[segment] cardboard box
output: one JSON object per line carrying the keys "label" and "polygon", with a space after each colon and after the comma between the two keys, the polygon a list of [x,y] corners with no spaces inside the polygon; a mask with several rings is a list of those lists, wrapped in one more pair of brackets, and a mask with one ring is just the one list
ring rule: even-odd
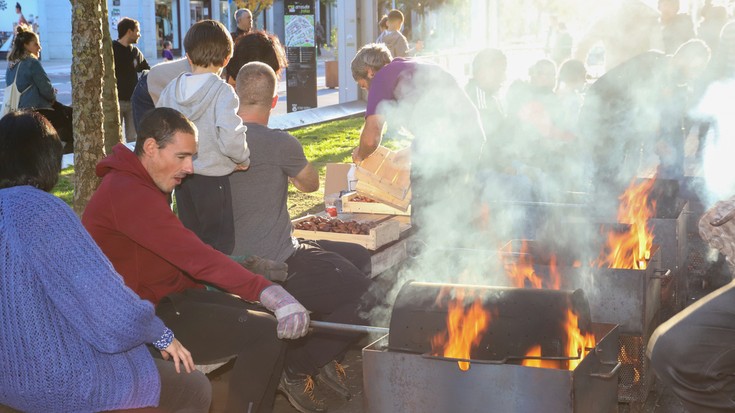
{"label": "cardboard box", "polygon": [[339,196],[339,194],[347,191],[348,189],[347,175],[352,165],[349,163],[328,163],[326,166],[324,190],[324,197],[331,196]]}

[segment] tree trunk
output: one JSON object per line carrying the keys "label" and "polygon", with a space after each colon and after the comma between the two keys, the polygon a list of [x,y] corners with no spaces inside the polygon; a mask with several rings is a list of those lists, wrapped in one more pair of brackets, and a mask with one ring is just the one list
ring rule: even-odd
{"label": "tree trunk", "polygon": [[104,143],[105,153],[109,154],[115,145],[122,142],[122,134],[121,123],[119,113],[119,107],[111,35],[110,37],[109,18],[107,8],[107,0],[102,0],[101,5],[102,31],[102,54],[104,65],[104,74],[102,102],[104,118]]}
{"label": "tree trunk", "polygon": [[75,212],[81,216],[91,196],[96,189],[99,181],[95,173],[96,164],[104,156],[103,135],[102,86],[103,72],[102,47],[102,18],[100,2],[105,0],[71,0],[72,8],[72,45],[73,57],[71,74],[72,88],[72,99],[74,103],[73,122],[75,141],[74,155],[75,161],[75,187],[73,205]]}

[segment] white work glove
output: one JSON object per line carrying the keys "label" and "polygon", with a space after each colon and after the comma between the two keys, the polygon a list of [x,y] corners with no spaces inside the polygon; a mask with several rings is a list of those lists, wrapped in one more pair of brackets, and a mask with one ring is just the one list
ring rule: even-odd
{"label": "white work glove", "polygon": [[291,295],[280,285],[273,285],[266,288],[261,292],[260,301],[266,308],[274,313],[278,321],[277,332],[278,338],[295,339],[303,336],[307,334],[309,328],[310,318],[307,310]]}

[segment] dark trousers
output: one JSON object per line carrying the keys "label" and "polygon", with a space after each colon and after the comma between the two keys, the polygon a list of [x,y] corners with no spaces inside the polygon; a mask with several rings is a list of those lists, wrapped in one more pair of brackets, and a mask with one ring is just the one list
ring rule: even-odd
{"label": "dark trousers", "polygon": [[226,412],[272,412],[276,389],[282,372],[286,342],[278,339],[276,335],[277,322],[273,316],[264,312],[254,311],[257,307],[226,293],[193,289],[168,295],[157,306],[156,313],[173,332],[177,338],[192,354],[195,364],[209,364],[225,361],[232,357],[237,356],[229,382],[229,393]]}
{"label": "dark trousers", "polygon": [[197,370],[187,374],[184,368],[180,366],[181,373],[176,373],[174,362],[158,359],[154,359],[161,378],[161,393],[158,407],[173,413],[208,413],[211,401],[211,385],[208,378],[202,373]]}
{"label": "dark trousers", "polygon": [[216,249],[226,254],[231,254],[234,247],[235,240],[231,190],[229,176],[216,177],[193,174],[189,176],[178,186],[174,192],[176,199],[178,215],[185,227],[191,230],[204,242]]}
{"label": "dark trousers", "polygon": [[649,343],[649,353],[652,366],[661,380],[673,390],[691,413],[735,412],[735,281],[701,299],[657,328]]}
{"label": "dark trousers", "polygon": [[148,72],[146,72],[139,78],[131,98],[131,105],[136,133],[138,133],[140,124],[145,115],[155,109],[155,105],[149,93],[147,82],[147,78]]}
{"label": "dark trousers", "polygon": [[[368,292],[371,282],[368,275],[370,271],[370,253],[358,244],[320,240],[318,241],[300,241],[301,245],[287,261],[289,277],[283,287],[312,313],[312,318],[329,322],[353,324],[366,324],[359,313],[362,308],[371,308],[375,301]],[[315,375],[320,367],[335,359],[340,359],[352,342],[359,338],[360,334],[340,333],[316,331],[306,337],[292,342],[289,346],[286,358],[286,365],[292,373]]]}

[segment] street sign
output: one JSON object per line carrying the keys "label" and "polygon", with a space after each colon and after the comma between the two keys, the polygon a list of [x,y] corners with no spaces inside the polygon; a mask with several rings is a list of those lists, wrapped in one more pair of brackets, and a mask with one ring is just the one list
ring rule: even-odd
{"label": "street sign", "polygon": [[284,18],[286,52],[289,64],[286,72],[287,92],[287,112],[293,112],[317,107],[316,78],[315,6],[313,0],[286,0]]}

